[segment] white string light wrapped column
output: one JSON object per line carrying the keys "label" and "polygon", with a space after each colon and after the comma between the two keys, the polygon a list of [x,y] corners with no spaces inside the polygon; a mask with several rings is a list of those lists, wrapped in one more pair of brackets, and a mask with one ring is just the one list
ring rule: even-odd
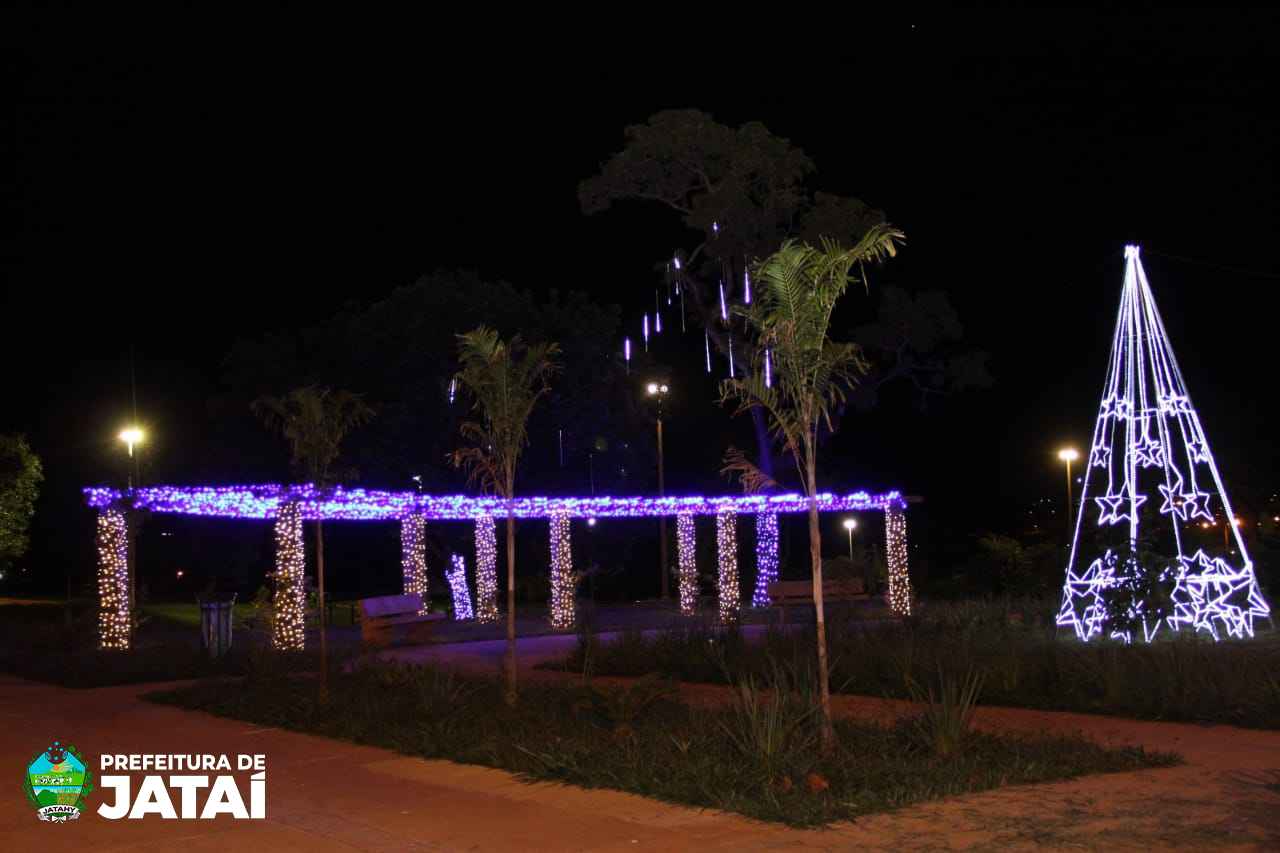
{"label": "white string light wrapped column", "polygon": [[475,519],[475,552],[476,620],[483,622],[496,622],[500,617],[497,606],[497,585],[496,564],[497,550],[495,528],[495,522],[492,516],[484,515]]}
{"label": "white string light wrapped column", "polygon": [[272,642],[274,649],[302,651],[305,645],[305,571],[301,511],[301,504],[296,501],[286,500],[280,504],[274,530],[276,546],[275,592],[273,598],[273,619]]}
{"label": "white string light wrapped column", "polygon": [[908,567],[907,537],[905,513],[900,506],[891,506],[885,510],[886,528],[886,552],[888,572],[888,602],[891,610],[901,615],[910,615],[912,606]]}
{"label": "white string light wrapped column", "polygon": [[687,615],[694,615],[697,610],[698,589],[697,584],[696,549],[696,535],[695,516],[690,513],[677,514],[678,585],[681,612]]}
{"label": "white string light wrapped column", "polygon": [[576,621],[576,590],[577,580],[573,570],[571,550],[570,517],[567,512],[555,512],[550,517],[550,540],[551,584],[550,621],[554,628],[572,628]]}
{"label": "white string light wrapped column", "polygon": [[718,581],[719,614],[722,621],[731,621],[737,618],[740,608],[740,596],[738,572],[736,526],[736,513],[730,508],[724,508],[717,513]]}
{"label": "white string light wrapped column", "polygon": [[421,614],[427,614],[429,602],[427,569],[425,553],[425,518],[420,514],[413,514],[401,519],[402,565],[405,594],[420,594],[422,601]]}
{"label": "white string light wrapped column", "polygon": [[100,649],[125,650],[130,647],[132,621],[128,569],[128,531],[126,511],[116,506],[107,506],[100,511],[97,526],[99,614],[99,645]]}
{"label": "white string light wrapped column", "polygon": [[471,598],[466,576],[465,556],[455,553],[451,557],[451,567],[445,574],[451,590],[454,607],[454,617],[456,621],[467,621],[474,618]]}
{"label": "white string light wrapped column", "polygon": [[756,546],[757,566],[757,577],[752,600],[752,607],[767,607],[769,603],[768,584],[777,581],[779,541],[777,514],[759,512],[756,516],[757,542]]}

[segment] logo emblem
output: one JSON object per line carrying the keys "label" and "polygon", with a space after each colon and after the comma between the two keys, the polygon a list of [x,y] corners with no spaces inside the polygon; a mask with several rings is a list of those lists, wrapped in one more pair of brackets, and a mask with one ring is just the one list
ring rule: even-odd
{"label": "logo emblem", "polygon": [[56,741],[53,746],[34,757],[27,767],[24,782],[24,791],[32,808],[36,810],[40,820],[58,823],[77,819],[85,806],[83,795],[92,791],[91,773],[74,747],[62,748]]}

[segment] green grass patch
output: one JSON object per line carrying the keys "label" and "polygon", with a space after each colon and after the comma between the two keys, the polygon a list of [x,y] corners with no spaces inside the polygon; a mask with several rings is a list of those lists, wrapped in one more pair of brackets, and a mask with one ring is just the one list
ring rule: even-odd
{"label": "green grass patch", "polygon": [[[1054,635],[1051,607],[1027,603],[1013,609],[1007,599],[928,607],[916,619],[865,622],[837,616],[827,624],[833,691],[913,699],[913,686],[936,678],[938,672],[973,673],[982,680],[981,701],[987,704],[1280,729],[1280,637],[1270,630],[1251,640],[1214,640],[1190,633],[1151,644],[1097,641],[1087,644]],[[628,631],[606,640],[589,631],[580,632],[577,652],[565,666],[605,675],[630,676],[653,672],[686,681],[719,683],[766,675],[775,662],[813,671],[816,643],[812,624],[770,628],[752,642],[738,628],[695,623],[654,632]]]}
{"label": "green grass patch", "polygon": [[586,787],[622,790],[688,806],[720,809],[795,826],[822,825],[931,799],[999,787],[1174,764],[1177,756],[1134,748],[1109,748],[1072,738],[1023,739],[971,732],[944,756],[924,743],[910,720],[887,728],[848,720],[837,721],[838,746],[832,755],[820,755],[812,735],[813,717],[802,696],[775,697],[748,685],[742,689],[752,697],[720,712],[693,707],[668,698],[669,685],[652,678],[627,686],[580,683],[524,685],[517,710],[506,710],[494,681],[434,669],[373,662],[330,677],[328,701],[319,701],[314,682],[266,662],[240,684],[207,682],[149,696],[155,701],[256,723],[388,748],[408,754],[501,768],[528,780],[553,780]]}

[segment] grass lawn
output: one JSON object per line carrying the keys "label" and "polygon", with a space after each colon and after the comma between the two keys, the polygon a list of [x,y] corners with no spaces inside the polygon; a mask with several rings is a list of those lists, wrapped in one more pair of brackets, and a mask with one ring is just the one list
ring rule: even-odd
{"label": "grass lawn", "polygon": [[[1050,617],[1026,607],[1011,612],[1007,601],[968,602],[923,607],[921,614],[910,620],[862,620],[860,611],[831,611],[827,624],[833,691],[912,698],[913,688],[937,678],[938,673],[977,672],[982,678],[980,700],[987,704],[1109,714],[1142,718],[1230,724],[1259,728],[1280,728],[1280,635],[1264,626],[1255,639],[1214,641],[1202,635],[1186,634],[1148,645],[1101,641],[1084,644],[1069,635],[1057,636]],[[760,678],[778,665],[794,670],[813,669],[816,645],[811,623],[784,630],[770,627],[759,642],[749,642],[737,630],[696,623],[652,632],[625,631],[607,641],[585,632],[569,667],[605,675],[632,676],[655,672],[685,681],[720,683],[752,675]]]}
{"label": "grass lawn", "polygon": [[496,681],[438,670],[373,661],[330,676],[328,701],[319,701],[313,679],[289,673],[288,658],[263,653],[242,685],[206,682],[149,696],[155,701],[247,721],[389,748],[408,754],[502,768],[530,780],[550,780],[627,791],[685,805],[720,809],[798,826],[820,825],[936,798],[997,787],[1173,764],[1177,756],[1131,748],[1106,748],[1083,740],[1062,738],[1026,740],[983,733],[960,733],[946,743],[924,735],[919,721],[902,720],[890,728],[844,720],[837,722],[838,745],[833,755],[821,756],[813,741],[812,708],[800,694],[786,693],[781,701],[748,687],[734,708],[708,711],[668,699],[666,685],[650,678],[622,687],[572,681],[523,685],[518,709],[504,708]]}

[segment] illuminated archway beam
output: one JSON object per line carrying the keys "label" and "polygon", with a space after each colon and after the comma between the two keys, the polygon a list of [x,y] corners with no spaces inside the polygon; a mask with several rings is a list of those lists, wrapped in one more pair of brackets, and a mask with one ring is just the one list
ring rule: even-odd
{"label": "illuminated archway beam", "polygon": [[[341,488],[323,495],[309,487],[261,486],[223,487],[155,487],[134,490],[131,494],[106,488],[85,488],[86,503],[101,510],[132,496],[133,506],[153,512],[194,516],[273,520],[283,499],[298,500],[304,520],[361,521],[396,520],[416,514],[428,521],[469,521],[479,517],[504,515],[507,508],[504,499],[466,496],[430,496],[413,493]],[[736,514],[801,513],[809,510],[806,496],[794,493],[781,495],[634,497],[516,497],[512,508],[517,518],[548,518],[559,513],[574,518],[666,517],[684,515],[716,515],[725,510]],[[819,512],[884,511],[893,508],[904,509],[908,501],[898,490],[877,494],[858,492],[845,495],[822,493],[817,498]]]}

